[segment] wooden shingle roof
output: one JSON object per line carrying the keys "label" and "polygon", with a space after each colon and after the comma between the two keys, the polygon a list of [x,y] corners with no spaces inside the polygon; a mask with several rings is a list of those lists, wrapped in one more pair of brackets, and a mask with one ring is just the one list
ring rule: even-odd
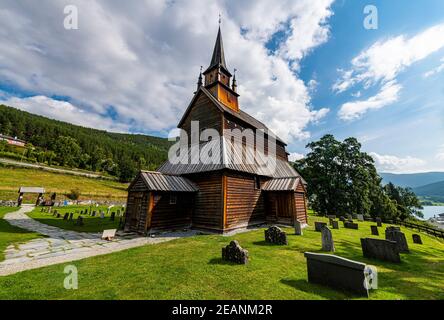
{"label": "wooden shingle roof", "polygon": [[159,172],[145,171],[141,171],[140,173],[147,187],[148,191],[156,191],[179,192],[197,192],[198,188],[195,184],[188,179],[184,177],[176,176],[165,174]]}

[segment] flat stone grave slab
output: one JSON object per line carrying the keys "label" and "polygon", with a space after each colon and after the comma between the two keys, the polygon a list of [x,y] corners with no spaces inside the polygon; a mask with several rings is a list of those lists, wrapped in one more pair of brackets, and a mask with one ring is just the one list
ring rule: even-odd
{"label": "flat stone grave slab", "polygon": [[327,224],[323,222],[315,222],[315,231],[317,232],[321,232],[321,231],[324,226],[327,226]]}
{"label": "flat stone grave slab", "polygon": [[364,257],[371,259],[375,259],[397,263],[401,263],[398,246],[397,246],[396,242],[387,240],[379,239],[365,238],[361,238],[361,245]]}
{"label": "flat stone grave slab", "polygon": [[364,272],[366,268],[366,264],[347,259],[334,255],[305,252],[304,255],[307,260],[308,282],[324,285],[336,289],[345,290],[350,291],[359,295],[368,297],[368,290],[364,287],[365,280],[365,276]]}

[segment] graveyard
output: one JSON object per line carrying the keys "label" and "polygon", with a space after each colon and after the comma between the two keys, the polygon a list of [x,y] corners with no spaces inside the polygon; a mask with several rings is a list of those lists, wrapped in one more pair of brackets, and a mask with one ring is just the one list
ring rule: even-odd
{"label": "graveyard", "polygon": [[[120,214],[123,208],[120,206],[114,206],[108,210],[108,206],[99,206],[71,205],[73,206],[57,207],[53,207],[49,213],[47,208],[43,209],[39,207],[35,208],[32,212],[28,213],[28,216],[44,224],[60,228],[60,229],[69,230],[80,232],[101,232],[107,229],[117,229],[119,225]],[[76,223],[80,215],[84,224],[80,225]],[[112,212],[116,213],[114,219],[111,219]],[[104,216],[100,216],[102,212]],[[72,217],[69,216],[72,212]],[[66,219],[63,218],[67,215]]]}
{"label": "graveyard", "polygon": [[[302,235],[295,235],[295,229],[287,227],[276,228],[271,231],[264,227],[230,236],[211,234],[202,234],[153,245],[147,245],[131,249],[72,262],[79,270],[79,290],[65,290],[63,284],[65,263],[22,272],[12,275],[0,277],[0,299],[194,299],[368,299],[360,295],[307,281],[307,260],[304,253],[328,253],[376,267],[378,272],[378,289],[370,291],[369,299],[423,299],[427,300],[444,299],[444,241],[419,232],[423,244],[413,242],[413,234],[418,234],[417,230],[401,227],[409,246],[409,253],[400,253],[400,264],[371,258],[364,258],[360,238],[385,239],[384,232],[389,225],[384,223],[379,229],[379,235],[371,235],[375,222],[353,220],[360,228],[344,228],[342,221],[338,229],[330,227],[327,237],[334,240],[334,252],[326,252],[322,250],[326,227],[316,232],[315,221],[329,225],[329,219],[310,215],[308,228],[303,229]],[[222,251],[225,258],[233,256],[238,263],[222,259]],[[282,238],[282,231],[286,234],[286,242]],[[16,232],[6,230],[7,236]],[[242,253],[236,259],[236,250]]]}

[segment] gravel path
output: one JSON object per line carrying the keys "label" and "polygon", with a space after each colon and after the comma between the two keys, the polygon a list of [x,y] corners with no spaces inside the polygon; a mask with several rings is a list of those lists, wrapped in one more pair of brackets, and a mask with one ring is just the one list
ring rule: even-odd
{"label": "gravel path", "polygon": [[35,239],[23,244],[9,245],[5,252],[5,260],[0,263],[0,276],[8,275],[23,271],[55,264],[78,260],[94,256],[106,254],[140,246],[170,241],[175,239],[196,235],[195,231],[174,232],[164,233],[160,234],[153,238],[144,237],[134,234],[118,234],[116,238],[112,241],[101,240],[101,234],[97,233],[84,233],[65,230],[55,227],[46,225],[28,217],[26,213],[33,210],[35,206],[25,205],[19,210],[5,215],[4,219],[14,226],[41,234],[48,237],[46,238]]}

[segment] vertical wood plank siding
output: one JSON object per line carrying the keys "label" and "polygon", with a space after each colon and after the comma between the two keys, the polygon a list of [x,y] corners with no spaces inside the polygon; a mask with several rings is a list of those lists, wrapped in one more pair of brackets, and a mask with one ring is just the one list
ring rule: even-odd
{"label": "vertical wood plank siding", "polygon": [[227,212],[226,223],[226,228],[229,229],[246,226],[249,224],[260,223],[265,221],[265,209],[264,196],[260,189],[255,189],[255,182],[252,176],[227,173],[226,175],[227,183],[227,201],[226,208]]}
{"label": "vertical wood plank siding", "polygon": [[179,228],[188,227],[191,225],[191,217],[193,209],[193,202],[194,194],[186,193],[173,193],[176,197],[176,204],[170,204],[170,197],[171,193],[167,192],[153,192],[152,216],[151,217],[151,230],[158,230]]}

